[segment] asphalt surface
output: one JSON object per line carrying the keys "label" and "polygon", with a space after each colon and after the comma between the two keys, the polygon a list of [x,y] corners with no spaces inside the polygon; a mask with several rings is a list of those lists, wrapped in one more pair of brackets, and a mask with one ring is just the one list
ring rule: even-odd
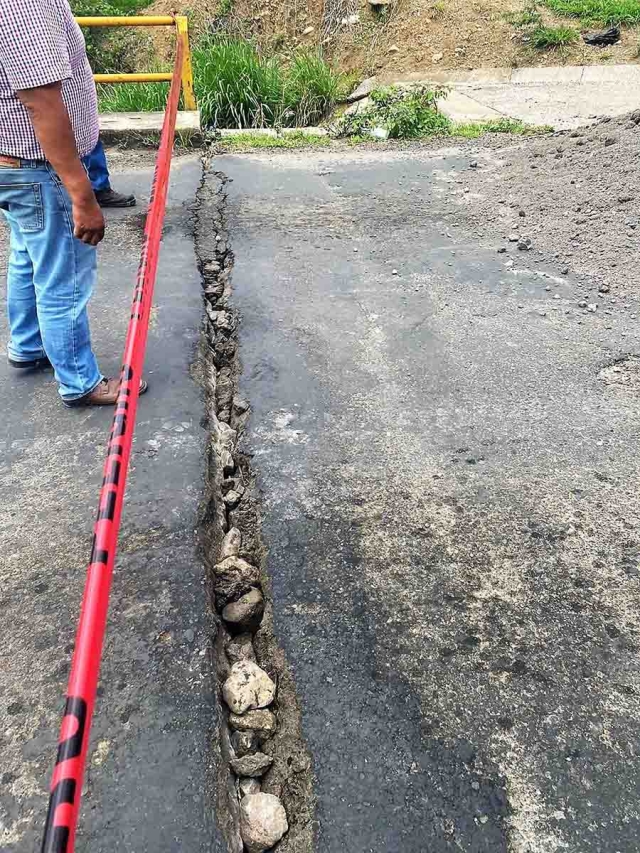
{"label": "asphalt surface", "polygon": [[[212,698],[206,653],[209,631],[202,565],[196,557],[196,523],[204,470],[201,392],[190,374],[201,326],[201,291],[191,236],[190,211],[202,172],[198,156],[175,161],[145,369],[152,389],[141,401],[122,529],[77,850],[98,853],[115,850],[142,853],[206,853],[221,850],[210,810]],[[59,402],[51,375],[18,376],[0,359],[0,393],[4,402],[0,455],[0,610],[4,627],[0,651],[0,850],[5,853],[30,853],[39,847],[48,800],[47,789],[54,757],[111,416],[111,410],[66,411]],[[128,319],[152,174],[152,155],[141,154],[126,158],[111,155],[115,187],[137,192],[142,205],[131,211],[109,213],[107,237],[101,249],[99,284],[91,309],[94,344],[103,373],[118,375]],[[1,256],[6,259],[6,234],[3,229]],[[3,317],[0,338],[7,340]]]}
{"label": "asphalt surface", "polygon": [[[293,669],[316,778],[319,853],[441,853],[460,850],[487,853],[629,853],[638,847],[640,680],[639,676],[638,383],[607,381],[630,366],[613,363],[638,345],[633,300],[597,316],[589,313],[572,272],[564,273],[540,213],[536,238],[541,250],[519,252],[487,214],[503,193],[510,152],[467,148],[253,154],[216,157],[213,168],[229,177],[227,212],[234,257],[234,303],[240,314],[241,395],[251,400],[252,414],[245,442],[263,494],[263,532],[268,546],[276,631]],[[509,197],[525,205],[531,176],[509,172]],[[472,160],[488,175],[483,183],[465,188]],[[587,246],[596,253],[608,235],[591,230]],[[552,222],[566,197],[545,216]]]}

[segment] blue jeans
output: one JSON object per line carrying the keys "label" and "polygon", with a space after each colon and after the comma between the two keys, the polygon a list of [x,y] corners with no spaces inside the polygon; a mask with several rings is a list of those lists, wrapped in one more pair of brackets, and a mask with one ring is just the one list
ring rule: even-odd
{"label": "blue jeans", "polygon": [[100,139],[93,151],[83,157],[83,162],[88,173],[94,192],[111,188],[105,150]]}
{"label": "blue jeans", "polygon": [[10,252],[7,280],[8,315],[11,337],[8,347],[9,357],[16,361],[30,361],[47,356],[53,365],[60,395],[67,400],[74,400],[92,391],[102,379],[91,345],[87,306],[96,280],[97,264],[96,249],[74,238],[71,201],[59,178],[46,162],[22,160],[19,168],[0,166],[0,207],[10,226]]}

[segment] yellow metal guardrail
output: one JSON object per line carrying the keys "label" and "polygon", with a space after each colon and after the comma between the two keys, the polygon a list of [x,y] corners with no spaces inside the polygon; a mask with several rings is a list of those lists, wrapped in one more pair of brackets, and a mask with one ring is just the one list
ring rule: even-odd
{"label": "yellow metal guardrail", "polygon": [[[77,17],[76,21],[80,26],[89,27],[157,26],[172,26],[176,28],[177,38],[183,40],[185,45],[182,73],[182,91],[185,109],[189,111],[198,110],[194,92],[191,56],[188,33],[188,20],[186,16],[146,16],[112,17],[107,16],[91,17]],[[141,83],[170,82],[173,76],[171,72],[165,73],[99,74],[94,75],[97,83],[126,83],[137,82]]]}

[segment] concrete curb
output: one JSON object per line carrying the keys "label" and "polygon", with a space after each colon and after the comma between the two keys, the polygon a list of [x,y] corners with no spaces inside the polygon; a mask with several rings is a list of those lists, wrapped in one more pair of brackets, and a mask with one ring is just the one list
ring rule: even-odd
{"label": "concrete curb", "polygon": [[274,138],[298,135],[325,137],[329,135],[327,128],[314,126],[308,127],[286,128],[279,129],[267,128],[250,129],[252,128],[230,128],[220,129],[215,132],[222,138],[247,134]]}
{"label": "concrete curb", "polygon": [[[399,85],[411,83],[428,82],[447,84],[458,87],[517,85],[562,85],[571,84],[583,85],[605,83],[622,83],[629,86],[640,82],[640,65],[625,64],[612,66],[559,66],[516,68],[486,68],[469,71],[450,71],[430,68],[425,70],[402,74],[389,73],[370,78],[362,84],[356,91],[359,97],[365,97],[374,87],[382,85]],[[371,84],[366,92],[366,84]]]}
{"label": "concrete curb", "polygon": [[[161,133],[165,112],[130,112],[128,113],[104,113],[99,116],[101,134],[105,141],[118,141],[143,136],[156,136]],[[184,136],[201,137],[200,111],[179,111],[177,115],[176,132]]]}

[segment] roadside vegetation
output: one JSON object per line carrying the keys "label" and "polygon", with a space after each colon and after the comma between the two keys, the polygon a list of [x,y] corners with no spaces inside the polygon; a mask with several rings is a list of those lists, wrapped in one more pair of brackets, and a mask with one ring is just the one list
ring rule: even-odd
{"label": "roadside vegetation", "polygon": [[331,129],[332,134],[338,138],[361,139],[422,139],[430,137],[442,137],[455,136],[467,138],[476,138],[489,133],[527,134],[532,133],[549,132],[551,128],[538,128],[527,125],[520,121],[506,118],[493,121],[463,124],[454,123],[438,109],[438,102],[447,96],[447,88],[439,87],[415,86],[408,89],[392,86],[372,91],[367,105],[350,113],[343,115]]}
{"label": "roadside vegetation", "polygon": [[[340,77],[317,51],[299,51],[286,60],[277,56],[265,56],[249,41],[218,36],[206,36],[195,45],[192,56],[196,97],[200,108],[203,128],[228,127],[250,128],[307,126],[317,124],[329,116],[340,94]],[[156,84],[133,84],[125,86],[103,86],[100,90],[100,103],[102,111],[153,111],[163,109],[168,87]]]}

